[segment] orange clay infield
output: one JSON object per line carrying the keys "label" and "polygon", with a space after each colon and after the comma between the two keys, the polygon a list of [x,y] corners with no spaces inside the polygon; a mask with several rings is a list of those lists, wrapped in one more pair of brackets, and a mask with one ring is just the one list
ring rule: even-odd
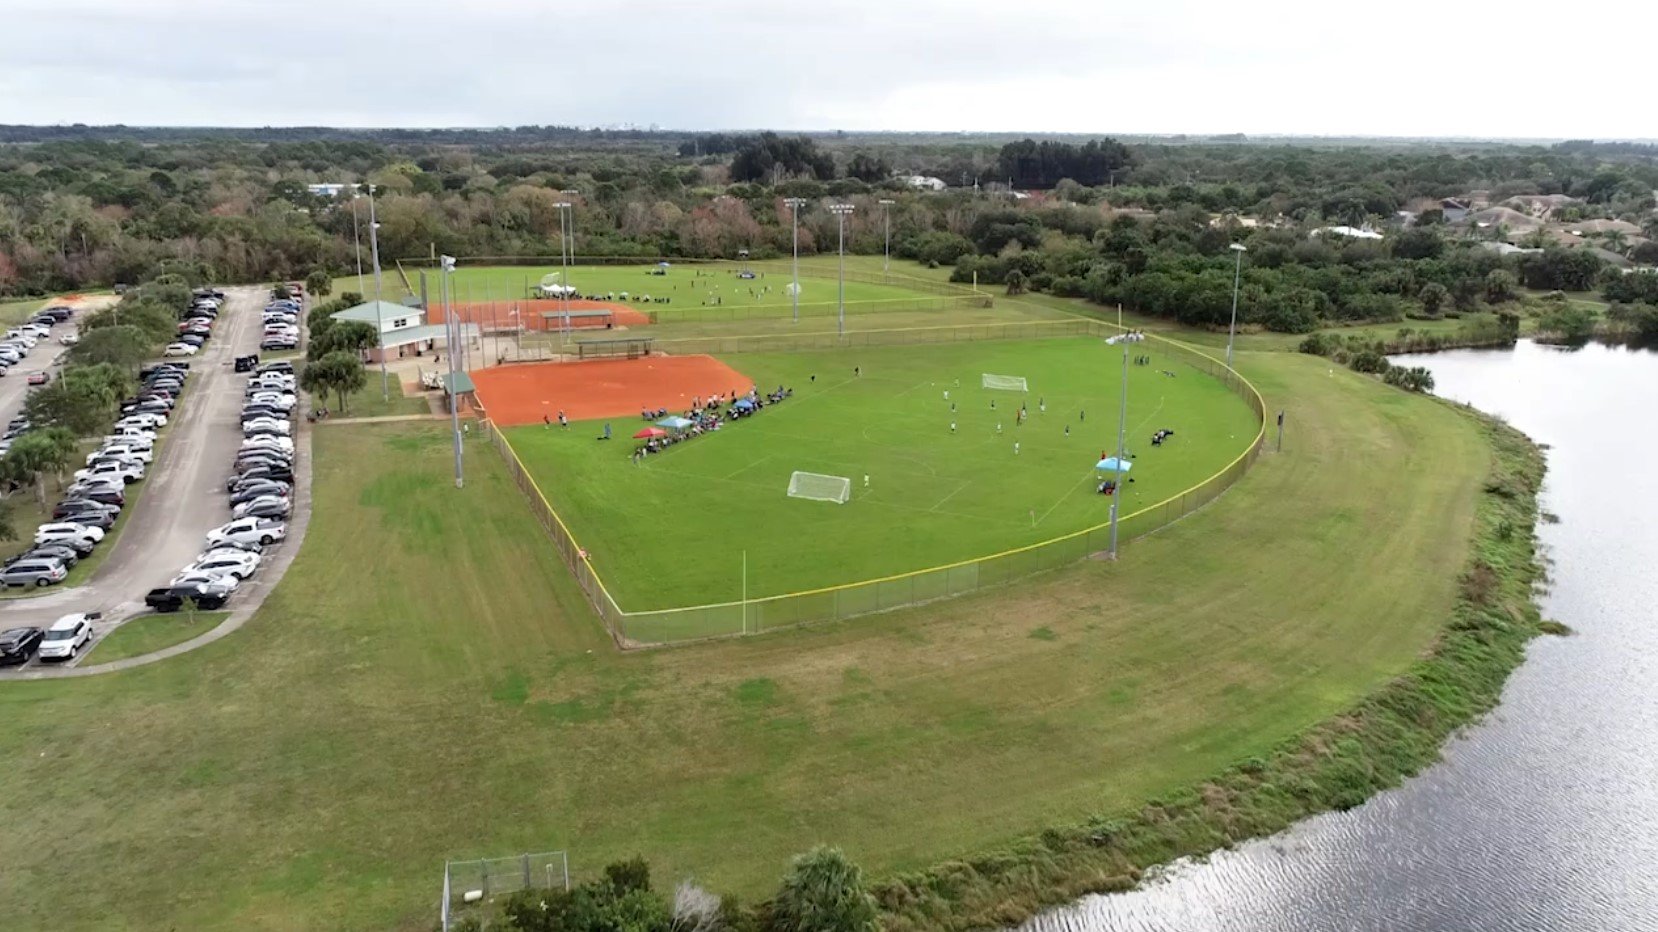
{"label": "orange clay infield", "polygon": [[717,359],[707,355],[659,356],[630,359],[606,359],[580,362],[510,364],[471,372],[480,405],[495,424],[505,426],[541,423],[544,417],[556,421],[560,409],[572,420],[636,416],[643,410],[665,408],[676,415],[690,408],[694,397],[748,393],[753,381]]}
{"label": "orange clay infield", "polygon": [[[559,317],[542,317],[543,314],[561,314],[564,303],[556,299],[527,299],[525,300],[455,303],[454,308],[457,317],[464,322],[478,325],[483,333],[510,332],[518,330],[520,317],[526,331],[559,330]],[[572,314],[571,327],[582,329],[604,328],[608,322],[618,326],[643,326],[651,323],[647,313],[622,304],[571,298],[567,303]],[[446,319],[442,303],[434,303],[427,314],[431,323],[442,323]],[[577,317],[577,312],[608,311],[606,316]]]}

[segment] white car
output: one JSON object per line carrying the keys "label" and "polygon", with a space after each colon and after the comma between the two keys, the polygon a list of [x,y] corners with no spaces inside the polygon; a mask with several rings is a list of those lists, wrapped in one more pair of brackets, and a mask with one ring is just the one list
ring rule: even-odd
{"label": "white car", "polygon": [[34,537],[35,544],[44,544],[57,541],[86,540],[96,544],[104,538],[104,531],[97,527],[66,522],[41,524]]}
{"label": "white car", "polygon": [[20,329],[13,329],[6,332],[6,342],[15,343],[27,348],[31,349],[37,344],[37,338],[32,332],[28,332]]}
{"label": "white car", "polygon": [[256,417],[242,422],[242,428],[244,434],[265,433],[272,433],[283,436],[288,436],[291,432],[291,424],[287,421],[269,417]]}
{"label": "white car", "polygon": [[241,578],[229,572],[210,572],[202,570],[187,569],[171,579],[168,585],[172,586],[187,585],[205,585],[218,588],[225,594],[232,592],[240,585]]}
{"label": "white car", "polygon": [[292,393],[260,392],[249,397],[247,403],[266,405],[282,411],[291,411],[297,402],[296,396]]}
{"label": "white car", "polygon": [[240,545],[251,543],[267,546],[285,539],[286,524],[280,521],[248,517],[232,521],[209,532],[206,539],[210,547],[225,543]]}
{"label": "white car", "polygon": [[289,438],[270,435],[257,435],[252,437],[245,438],[240,448],[243,451],[263,449],[269,449],[280,450],[285,453],[292,454],[294,450],[293,441]]}
{"label": "white car", "polygon": [[214,552],[210,555],[185,568],[183,572],[202,572],[214,575],[234,575],[240,580],[251,577],[256,571],[260,563],[260,555],[249,552],[223,550]]}
{"label": "white car", "polygon": [[106,458],[117,458],[126,459],[146,464],[153,460],[153,445],[141,442],[130,442],[121,441],[107,443],[87,456],[86,463],[90,466],[96,460]]}
{"label": "white car", "polygon": [[52,623],[45,633],[38,649],[37,657],[42,660],[65,660],[73,658],[90,643],[93,633],[91,619],[99,616],[95,613],[76,613],[63,616]]}
{"label": "white car", "polygon": [[275,511],[286,517],[291,511],[291,502],[289,498],[277,495],[263,495],[237,505],[232,510],[233,517],[238,519],[248,516],[250,511]]}
{"label": "white car", "polygon": [[72,346],[77,344],[79,340],[77,333],[72,332],[66,334],[59,338],[59,343],[64,346]]}
{"label": "white car", "polygon": [[178,357],[185,357],[194,356],[198,351],[198,347],[185,343],[171,343],[163,350],[163,356],[171,358]]}
{"label": "white car", "polygon": [[130,428],[136,428],[142,430],[151,430],[165,426],[168,420],[165,414],[153,412],[141,412],[127,415],[116,422],[114,426],[118,431]]}
{"label": "white car", "polygon": [[18,329],[33,336],[37,341],[50,335],[50,328],[43,324],[30,322],[30,323],[22,324]]}
{"label": "white car", "polygon": [[104,476],[119,477],[126,484],[141,481],[145,474],[143,464],[134,460],[108,460],[102,463],[78,470],[74,474],[74,479],[78,481]]}

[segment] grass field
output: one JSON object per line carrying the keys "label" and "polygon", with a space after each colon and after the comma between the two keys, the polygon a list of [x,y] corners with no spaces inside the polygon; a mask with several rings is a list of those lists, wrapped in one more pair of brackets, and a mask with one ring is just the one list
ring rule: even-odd
{"label": "grass field", "polygon": [[14,300],[0,300],[0,325],[12,326],[27,319],[46,304],[45,299],[37,298]]}
{"label": "grass field", "polygon": [[[647,855],[664,886],[688,876],[751,901],[771,891],[791,855],[823,840],[842,846],[876,877],[988,851],[1047,826],[1121,813],[1253,755],[1350,705],[1419,657],[1448,618],[1490,452],[1475,424],[1448,407],[1297,355],[1244,355],[1241,368],[1291,420],[1285,445],[1214,505],[1126,549],[1120,563],[1084,562],[1025,587],[831,625],[666,651],[615,653],[491,450],[473,441],[465,491],[453,490],[445,428],[402,424],[318,430],[313,523],[296,563],[259,614],[234,636],[168,662],[89,680],[0,683],[0,896],[9,926],[33,929],[431,929],[443,859],[569,848],[578,877],[619,856]],[[1411,495],[1385,494],[1411,475]]]}
{"label": "grass field", "polygon": [[[620,442],[596,442],[598,424],[578,424],[566,431],[535,426],[508,429],[508,436],[625,610],[643,610],[741,599],[741,552],[747,550],[747,591],[752,598],[854,582],[981,557],[1107,522],[1111,498],[1097,493],[1095,463],[1116,448],[1121,351],[1092,338],[864,348],[853,352],[737,355],[724,359],[768,392],[783,384],[796,390],[791,399],[632,465],[638,417],[613,423]],[[1125,514],[1193,486],[1235,458],[1254,438],[1259,424],[1246,404],[1217,381],[1147,346],[1153,365],[1130,366],[1128,448],[1136,464],[1122,504]],[[785,492],[795,470],[849,477],[855,489],[846,505],[787,498]],[[1028,376],[1029,395],[980,388],[985,372]],[[1172,440],[1153,448],[1149,435],[1162,427],[1177,431]],[[1027,405],[1028,422],[1015,426],[1020,403]]]}
{"label": "grass field", "polygon": [[228,612],[178,612],[180,613],[143,615],[122,624],[98,642],[82,664],[95,665],[145,654],[186,641],[215,627],[228,616]]}
{"label": "grass field", "polygon": [[[655,266],[596,265],[572,266],[567,280],[584,295],[618,295],[617,301],[657,313],[664,322],[679,316],[703,316],[721,313],[767,316],[793,314],[793,300],[786,289],[792,279],[789,263],[773,261],[753,264],[754,280],[738,278],[738,267],[732,263],[675,265],[662,275],[651,274]],[[452,299],[458,303],[524,299],[545,275],[562,275],[558,266],[461,266],[454,274]],[[940,296],[906,286],[899,275],[890,284],[846,280],[845,297],[848,314],[889,311],[895,302],[925,301]],[[817,259],[801,275],[801,316],[820,316],[836,312],[839,301],[839,282],[827,271],[835,259]],[[623,292],[637,298],[644,295],[671,298],[668,304],[650,304],[621,301]],[[435,301],[436,276],[428,270],[428,298]],[[390,275],[399,296],[403,294],[401,277]],[[410,269],[410,284],[418,291],[418,280]],[[864,270],[849,268],[854,275]]]}

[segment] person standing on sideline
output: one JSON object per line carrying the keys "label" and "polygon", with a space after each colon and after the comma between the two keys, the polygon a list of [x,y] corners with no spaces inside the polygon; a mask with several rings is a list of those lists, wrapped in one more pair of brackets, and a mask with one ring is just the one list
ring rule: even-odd
{"label": "person standing on sideline", "polygon": [[601,439],[608,440],[612,438],[612,428],[610,423],[606,422],[603,429],[603,433]]}

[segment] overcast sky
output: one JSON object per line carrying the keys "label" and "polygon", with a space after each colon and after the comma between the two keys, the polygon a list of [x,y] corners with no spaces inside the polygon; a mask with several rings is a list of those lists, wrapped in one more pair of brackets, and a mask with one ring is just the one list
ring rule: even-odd
{"label": "overcast sky", "polygon": [[1366,4],[1313,0],[1138,0],[449,0],[260,0],[5,0],[0,5],[0,122],[234,125],[445,126],[657,124],[666,128],[736,128],[1541,137],[1658,137],[1648,45],[1658,23],[1658,4],[1648,0],[1592,0],[1571,4],[1523,0],[1395,0]]}

